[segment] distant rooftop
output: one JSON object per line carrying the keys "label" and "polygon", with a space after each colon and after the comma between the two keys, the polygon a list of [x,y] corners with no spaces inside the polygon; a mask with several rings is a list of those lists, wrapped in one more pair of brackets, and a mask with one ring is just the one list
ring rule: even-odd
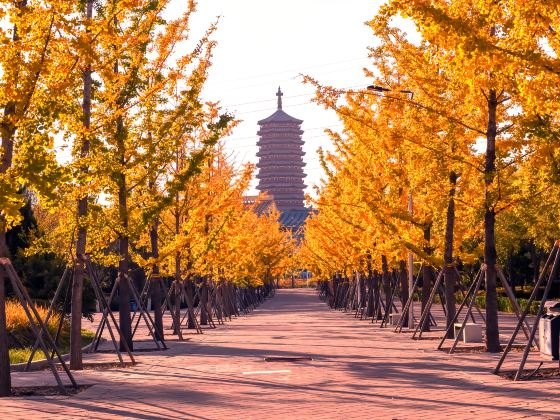
{"label": "distant rooftop", "polygon": [[[316,210],[309,208],[305,208],[301,209],[292,209],[281,211],[278,219],[281,224],[283,229],[290,230],[300,238],[302,234],[301,229],[305,223],[306,219],[312,214],[316,213]],[[255,205],[254,210],[258,215],[270,213],[275,208],[274,197],[269,194],[265,194],[261,193],[260,195],[246,196],[244,198],[243,203],[248,206]]]}

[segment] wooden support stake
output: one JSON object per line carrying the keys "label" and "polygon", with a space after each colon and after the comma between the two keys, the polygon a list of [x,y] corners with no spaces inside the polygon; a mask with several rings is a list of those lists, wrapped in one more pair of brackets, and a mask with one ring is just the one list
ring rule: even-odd
{"label": "wooden support stake", "polygon": [[[67,276],[70,271],[68,265],[64,271],[56,290],[50,305],[46,316],[44,321],[45,325],[47,325],[54,311],[54,309],[57,303],[64,284],[66,280]],[[30,355],[24,369],[25,372],[28,372],[31,366],[32,361],[36,352],[39,347],[39,341],[40,340],[36,339],[34,344]],[[51,353],[51,358],[53,357]]]}
{"label": "wooden support stake", "polygon": [[[530,309],[531,304],[536,298],[538,290],[544,279],[547,271],[553,260],[554,262],[547,286],[548,288],[551,279],[553,278],[552,273],[558,270],[558,257],[560,253],[559,251],[558,253],[560,241],[557,240],[554,245],[540,274],[525,308],[523,311],[514,331],[509,340],[493,373],[498,374],[505,360],[511,349],[519,331]],[[536,334],[536,329],[542,315],[541,309],[544,305],[546,295],[543,295],[543,298],[539,307],[539,312],[528,342],[525,348],[522,360],[515,376],[514,380],[519,380],[529,352],[530,350],[530,346]]]}
{"label": "wooden support stake", "polygon": [[66,389],[54,364],[53,358],[51,358],[47,344],[49,344],[55,352],[59,362],[73,386],[76,390],[78,385],[63,359],[54,341],[25,288],[9,259],[2,257],[0,260],[0,264],[6,275],[10,280],[15,293],[29,321],[31,328],[43,351],[50,369],[63,395],[67,395]]}
{"label": "wooden support stake", "polygon": [[[474,280],[469,287],[469,288],[464,296],[463,300],[455,314],[455,315],[451,323],[447,328],[436,350],[440,350],[447,339],[450,331],[454,329],[454,325],[458,318],[462,310],[469,300],[475,289],[477,288],[479,276],[481,276],[481,271],[480,269]],[[472,312],[471,315],[472,318]],[[474,316],[473,319],[474,322]]]}
{"label": "wooden support stake", "polygon": [[[102,327],[107,321],[107,328],[120,362],[124,363],[120,349],[113,331],[113,327],[114,327],[117,332],[120,341],[124,343],[125,350],[130,359],[131,363],[135,364],[136,363],[131,351],[126,340],[122,340],[122,334],[114,315],[110,308],[110,305],[105,298],[96,274],[93,269],[91,261],[88,255],[84,255],[82,258],[86,265],[86,273],[90,280],[98,301],[102,309],[102,319],[98,327],[94,340],[90,346],[89,352],[93,352],[96,351],[101,338]],[[107,315],[110,319],[111,323],[106,319]],[[111,326],[112,321],[113,326]]]}
{"label": "wooden support stake", "polygon": [[409,294],[409,296],[402,311],[401,318],[398,323],[394,331],[400,333],[402,330],[404,321],[404,317],[409,316],[414,319],[414,312],[409,310],[412,306],[414,297],[414,294],[417,289],[422,270],[422,266],[421,266],[413,285],[412,290]]}
{"label": "wooden support stake", "polygon": [[[424,324],[428,320],[431,313],[431,307],[436,293],[438,288],[441,283],[443,276],[444,270],[441,270],[439,273],[433,286],[425,309],[422,313],[420,320],[413,334],[412,338],[415,339],[420,339],[423,331],[421,331]],[[415,337],[420,329],[420,332],[417,338]]]}
{"label": "wooden support stake", "polygon": [[471,299],[468,306],[466,314],[461,325],[460,329],[456,335],[454,342],[452,346],[449,351],[449,354],[452,354],[454,352],[463,331],[468,320],[469,314],[471,313],[473,305],[476,300],[477,295],[482,283],[482,279],[486,277],[486,271],[484,267],[481,272],[475,287],[472,294]]}

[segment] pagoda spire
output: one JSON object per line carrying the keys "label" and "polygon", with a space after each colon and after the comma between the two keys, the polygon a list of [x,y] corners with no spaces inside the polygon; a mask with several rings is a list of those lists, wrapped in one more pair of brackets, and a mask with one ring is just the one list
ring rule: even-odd
{"label": "pagoda spire", "polygon": [[282,98],[283,94],[279,85],[278,92],[277,91],[276,95],[278,98],[278,108],[276,109],[281,110],[282,108]]}

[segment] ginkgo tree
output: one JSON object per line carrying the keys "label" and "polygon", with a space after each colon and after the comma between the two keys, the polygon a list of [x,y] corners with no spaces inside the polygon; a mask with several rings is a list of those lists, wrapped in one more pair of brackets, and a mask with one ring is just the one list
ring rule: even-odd
{"label": "ginkgo tree", "polygon": [[278,220],[279,212],[273,210],[267,213],[258,214],[252,207],[245,207],[242,212],[237,212],[232,219],[229,232],[224,232],[224,240],[216,250],[219,263],[222,268],[221,275],[240,286],[250,286],[254,287],[272,283],[274,279],[288,272],[294,266],[293,258],[296,247],[296,242],[291,231],[282,230],[281,225]]}
{"label": "ginkgo tree", "polygon": [[[171,0],[82,0],[78,2],[25,1],[5,2],[0,6],[5,23],[2,27],[0,101],[3,105],[0,180],[0,257],[8,256],[4,233],[20,222],[23,199],[20,193],[22,185],[35,194],[41,232],[26,253],[49,251],[63,257],[72,269],[71,369],[82,369],[81,338],[82,292],[85,276],[84,257],[87,253],[97,265],[116,267],[121,280],[127,276],[131,260],[151,272],[174,275],[181,281],[199,276],[206,282],[222,281],[239,288],[262,286],[291,266],[295,243],[290,233],[281,229],[277,211],[258,215],[255,208],[244,204],[243,196],[252,175],[252,166],[237,171],[224,155],[222,139],[230,133],[236,122],[216,104],[201,99],[215,45],[213,40],[214,24],[193,44],[190,23],[197,3],[188,0],[178,18],[166,19]],[[0,280],[0,395],[10,394],[9,358],[5,322],[5,278]],[[132,348],[128,282],[119,282],[121,345]],[[155,304],[156,329],[163,339],[162,311]],[[168,221],[179,221],[176,230],[165,229]],[[160,301],[161,290],[154,289],[154,301]],[[174,259],[175,273],[169,270],[168,260]],[[260,240],[252,240],[256,231]]]}
{"label": "ginkgo tree", "polygon": [[[359,245],[358,255],[374,254],[374,266],[384,253],[394,268],[400,267],[406,251],[414,251],[424,262],[424,278],[433,278],[433,267],[441,267],[445,240],[443,220],[449,203],[453,204],[448,195],[450,174],[464,169],[461,160],[456,158],[458,149],[463,147],[459,141],[464,131],[451,124],[443,124],[442,119],[432,118],[430,123],[417,123],[420,110],[409,106],[403,98],[372,95],[362,92],[350,92],[345,96],[348,106],[335,106],[345,125],[345,138],[335,135],[334,139],[338,153],[328,155],[328,161],[337,163],[332,168],[337,173],[329,177],[329,182],[318,203],[321,212],[333,213],[352,228],[361,225],[360,229],[376,232]],[[408,212],[408,196],[413,193],[415,208],[413,217]],[[447,243],[453,246],[453,213],[451,213],[451,225]],[[340,93],[328,88],[321,94],[323,99],[328,95]],[[426,281],[424,296],[428,295],[431,282]],[[454,297],[454,277],[449,291]],[[330,215],[323,221],[328,224],[334,217]],[[313,220],[308,226],[308,230],[315,226]],[[375,250],[384,251],[381,255]],[[390,71],[386,64],[385,71]],[[329,191],[334,188],[335,194]]]}
{"label": "ginkgo tree", "polygon": [[[20,209],[24,203],[20,190],[22,185],[40,195],[45,202],[53,199],[58,180],[62,176],[55,158],[54,148],[54,136],[57,130],[55,122],[57,113],[63,106],[60,93],[66,88],[65,84],[60,82],[60,77],[68,73],[70,65],[60,53],[66,46],[65,34],[68,28],[64,16],[72,12],[72,5],[62,1],[38,1],[32,3],[25,0],[14,2],[3,2],[0,6],[0,11],[5,21],[0,30],[2,41],[0,47],[0,64],[2,71],[0,78],[0,103],[3,109],[0,127],[2,141],[0,152],[0,257],[9,257],[6,242],[6,231],[21,221]],[[10,374],[5,311],[5,274],[0,272],[0,396],[10,395]]]}
{"label": "ginkgo tree", "polygon": [[[497,309],[496,276],[497,263],[496,216],[505,212],[504,224],[514,212],[520,220],[530,221],[532,216],[528,208],[545,194],[555,197],[552,140],[555,134],[550,112],[538,96],[552,93],[538,82],[551,76],[550,65],[554,59],[554,13],[528,12],[526,7],[503,7],[502,2],[480,2],[475,5],[463,2],[389,1],[369,23],[378,40],[370,55],[376,70],[368,73],[374,84],[371,91],[346,92],[323,86],[309,77],[305,79],[317,87],[317,102],[336,111],[344,124],[344,136],[333,135],[337,151],[329,159],[338,161],[318,200],[320,212],[328,206],[349,225],[359,225],[349,206],[372,209],[366,223],[381,236],[381,241],[397,243],[396,249],[413,251],[427,265],[444,266],[449,323],[455,310],[454,293],[454,257],[467,262],[480,255],[483,259],[486,283],[486,344],[488,351],[500,351]],[[312,254],[321,255],[319,248],[331,241],[323,232],[330,221],[319,216],[308,227],[308,242],[315,244]],[[420,41],[412,40],[394,25],[394,17],[403,17],[415,23]],[[537,41],[522,38],[529,32],[522,16],[534,15],[541,38]],[[406,194],[411,194],[414,201],[414,215],[407,213]],[[353,189],[357,185],[367,193],[358,196]],[[363,246],[363,252],[374,252],[371,243]],[[433,278],[424,268],[424,280]],[[345,193],[344,204],[338,196]]]}
{"label": "ginkgo tree", "polygon": [[[456,118],[485,140],[484,158],[480,191],[484,199],[483,203],[485,284],[486,288],[486,348],[492,352],[500,351],[500,346],[497,310],[496,271],[497,257],[495,227],[497,214],[510,204],[508,182],[511,178],[508,173],[522,164],[523,150],[528,144],[526,136],[513,132],[515,106],[523,106],[519,92],[524,76],[518,61],[496,53],[489,45],[499,48],[508,45],[516,29],[511,29],[511,11],[499,2],[482,2],[472,5],[460,1],[427,3],[419,1],[406,2],[394,1],[387,4],[379,14],[379,21],[386,22],[392,16],[400,14],[414,21],[422,38],[438,49],[433,55],[433,61],[453,84],[465,86],[465,94],[463,100],[469,112],[465,115],[457,115]],[[474,137],[473,146],[477,143]]]}
{"label": "ginkgo tree", "polygon": [[[195,279],[200,280],[201,289],[200,294],[202,309],[200,316],[202,326],[209,320],[205,309],[209,284],[224,281],[240,287],[256,286],[261,285],[286,269],[286,261],[293,253],[294,244],[289,233],[281,231],[277,213],[257,215],[254,208],[243,204],[243,195],[249,184],[253,171],[251,166],[236,170],[228,161],[220,144],[206,158],[195,176],[176,191],[174,203],[159,215],[161,247],[159,251],[160,270],[174,279],[173,288],[176,298],[174,310],[178,312],[182,287],[185,286],[190,299]],[[208,130],[198,130],[196,138],[205,138]],[[189,326],[194,327],[195,322],[190,311],[188,316]],[[181,167],[181,151],[177,163],[173,165],[173,171]],[[256,229],[267,234],[255,236]],[[189,144],[196,144],[192,138]]]}

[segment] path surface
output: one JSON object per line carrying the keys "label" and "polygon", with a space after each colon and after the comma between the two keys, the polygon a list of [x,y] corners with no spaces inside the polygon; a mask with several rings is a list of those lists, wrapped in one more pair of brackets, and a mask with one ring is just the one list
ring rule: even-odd
{"label": "path surface", "polygon": [[[462,354],[451,357],[435,350],[433,340],[411,341],[409,337],[373,327],[370,322],[357,320],[352,315],[330,310],[312,290],[280,290],[277,295],[252,313],[184,342],[169,341],[171,349],[163,353],[146,353],[138,356],[140,364],[133,368],[97,372],[86,371],[77,375],[80,383],[94,383],[93,387],[73,397],[2,399],[0,409],[4,418],[119,418],[268,419],[343,419],[384,418],[390,419],[421,418],[481,418],[504,419],[527,418],[560,418],[560,381],[513,383],[488,374],[489,368],[495,364],[495,357],[484,354]],[[15,374],[15,385],[51,381],[45,373]],[[265,356],[310,356],[314,361],[300,362],[264,362]]]}

